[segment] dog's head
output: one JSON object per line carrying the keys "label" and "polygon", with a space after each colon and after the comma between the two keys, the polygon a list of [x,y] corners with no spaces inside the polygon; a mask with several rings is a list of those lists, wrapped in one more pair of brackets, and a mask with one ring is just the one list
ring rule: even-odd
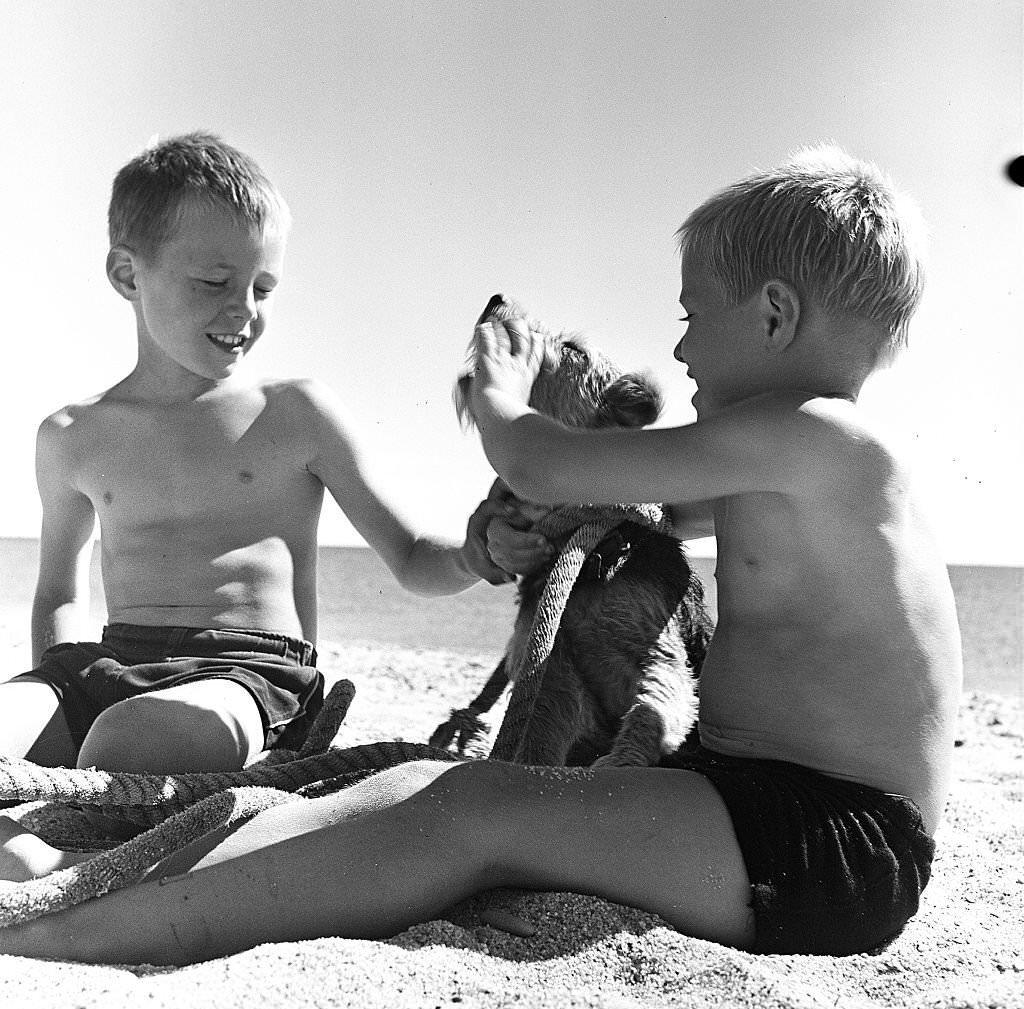
{"label": "dog's head", "polygon": [[[540,323],[527,317],[521,307],[498,294],[493,295],[477,324],[490,320],[504,321],[526,318],[532,332],[543,334],[546,346],[545,359],[531,392],[529,405],[539,412],[568,426],[584,428],[642,427],[655,421],[663,408],[660,390],[652,378],[644,373],[623,373],[604,355],[588,346],[580,335],[568,333],[554,334]],[[456,383],[454,398],[459,420],[468,427],[472,422],[468,407],[468,395],[475,362],[470,360]]]}

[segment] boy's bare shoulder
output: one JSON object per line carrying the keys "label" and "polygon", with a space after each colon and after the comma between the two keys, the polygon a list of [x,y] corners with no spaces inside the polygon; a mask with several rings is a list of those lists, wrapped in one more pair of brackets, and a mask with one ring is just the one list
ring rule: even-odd
{"label": "boy's bare shoulder", "polygon": [[860,459],[895,465],[900,463],[907,451],[898,432],[887,428],[856,402],[844,398],[818,396],[805,401],[799,408],[800,417],[808,430],[815,429],[829,448],[845,450],[841,459],[844,465],[849,462],[851,453]]}
{"label": "boy's bare shoulder", "polygon": [[857,403],[845,397],[821,395],[799,390],[778,390],[750,398],[711,420],[712,425],[721,423],[723,430],[716,440],[735,448],[743,465],[760,474],[765,488],[811,497],[831,496],[844,487],[854,488],[886,482],[904,466],[905,452],[897,437],[877,424]]}
{"label": "boy's bare shoulder", "polygon": [[327,384],[321,380],[309,377],[297,378],[262,378],[258,383],[263,392],[269,397],[274,397],[293,404],[298,408],[316,409],[334,401],[336,396]]}
{"label": "boy's bare shoulder", "polygon": [[792,411],[800,428],[800,433],[816,434],[826,442],[836,446],[844,444],[860,449],[900,455],[906,450],[898,432],[883,426],[878,419],[857,402],[846,397],[788,393],[771,395],[778,407]]}
{"label": "boy's bare shoulder", "polygon": [[302,377],[267,381],[264,387],[267,397],[278,401],[281,405],[302,413],[309,422],[322,422],[334,428],[347,429],[354,421],[337,391],[319,378]]}
{"label": "boy's bare shoulder", "polygon": [[[130,411],[146,412],[157,407],[129,391],[124,381],[102,392],[64,406],[50,414],[41,422],[40,430],[57,431],[79,424],[100,423]],[[322,381],[311,378],[284,378],[260,377],[227,391],[244,399],[253,395],[262,396],[278,405],[298,409],[318,409],[334,401],[334,394]]]}
{"label": "boy's bare shoulder", "polygon": [[109,391],[63,406],[43,419],[38,428],[38,441],[41,446],[51,446],[81,434],[104,414],[103,403]]}
{"label": "boy's bare shoulder", "polygon": [[808,451],[820,469],[818,487],[830,496],[837,492],[844,497],[851,496],[865,503],[875,496],[873,492],[888,495],[907,482],[909,467],[907,450],[897,433],[884,427],[855,402],[843,398],[817,397],[807,400],[800,408],[800,433],[809,445]]}
{"label": "boy's bare shoulder", "polygon": [[884,441],[885,437],[871,422],[862,408],[854,401],[846,397],[827,395],[795,389],[785,389],[762,394],[742,403],[752,415],[764,420],[775,420],[801,426],[796,429],[811,433],[818,432],[824,438],[839,440],[868,438],[873,441]]}
{"label": "boy's bare shoulder", "polygon": [[268,404],[273,404],[280,418],[302,425],[310,435],[328,432],[348,432],[351,426],[351,419],[339,395],[327,383],[315,378],[295,378],[267,380],[261,385]]}
{"label": "boy's bare shoulder", "polygon": [[107,391],[64,406],[46,416],[38,426],[36,440],[36,469],[40,487],[68,484],[77,485],[83,466],[88,467],[88,461],[115,440],[110,437],[111,425],[105,419],[106,411],[103,405]]}

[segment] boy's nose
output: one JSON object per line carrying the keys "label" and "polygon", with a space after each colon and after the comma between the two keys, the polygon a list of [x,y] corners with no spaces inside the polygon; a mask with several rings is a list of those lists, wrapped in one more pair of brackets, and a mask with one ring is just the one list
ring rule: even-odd
{"label": "boy's nose", "polygon": [[236,293],[227,307],[227,312],[232,318],[239,319],[244,323],[249,321],[256,317],[257,313],[255,294],[253,290],[248,289]]}

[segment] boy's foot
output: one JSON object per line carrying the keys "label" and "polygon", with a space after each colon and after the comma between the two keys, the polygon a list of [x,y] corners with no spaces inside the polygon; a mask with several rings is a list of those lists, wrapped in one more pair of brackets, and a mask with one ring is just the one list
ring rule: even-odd
{"label": "boy's foot", "polygon": [[19,882],[46,875],[54,871],[68,867],[93,857],[93,853],[66,852],[51,846],[29,830],[7,816],[0,816],[0,880]]}

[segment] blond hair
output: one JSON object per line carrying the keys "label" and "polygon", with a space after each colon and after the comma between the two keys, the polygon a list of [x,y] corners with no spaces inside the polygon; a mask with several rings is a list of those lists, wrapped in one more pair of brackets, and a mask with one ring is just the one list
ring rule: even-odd
{"label": "blond hair", "polygon": [[920,301],[924,284],[923,223],[915,206],[895,190],[888,178],[873,164],[853,158],[832,144],[802,149],[780,167],[755,173],[714,195],[693,211],[676,233],[680,254],[697,260],[719,284],[724,297],[734,306],[752,294],[758,285],[770,279],[781,279],[828,312],[853,315],[879,324],[888,336],[875,350],[891,354],[906,345],[909,322]]}
{"label": "blond hair", "polygon": [[260,232],[269,226],[285,232],[290,224],[290,214],[286,203],[252,158],[227,144],[211,133],[195,132],[153,143],[118,172],[114,180],[108,214],[108,226],[110,245],[123,245],[148,258],[154,257],[162,245],[176,233],[183,209],[196,206],[225,208],[241,222]]}

